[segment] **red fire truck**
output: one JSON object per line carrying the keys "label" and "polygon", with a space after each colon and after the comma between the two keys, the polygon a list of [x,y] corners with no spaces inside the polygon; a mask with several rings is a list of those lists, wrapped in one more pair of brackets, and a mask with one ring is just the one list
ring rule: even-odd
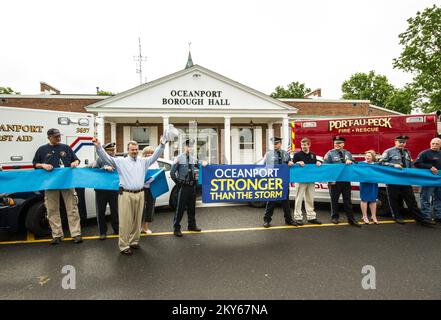
{"label": "red fire truck", "polygon": [[[300,141],[307,136],[311,141],[311,151],[322,157],[333,148],[332,137],[337,135],[345,138],[345,148],[353,154],[356,160],[364,160],[364,152],[371,149],[381,155],[384,150],[394,146],[394,137],[401,135],[408,135],[409,139],[406,146],[414,159],[422,151],[429,148],[430,140],[440,133],[440,112],[431,114],[386,116],[328,119],[319,119],[299,120],[291,123],[291,150],[300,151]],[[316,202],[329,202],[328,184],[317,182],[316,187]],[[379,211],[385,214],[389,211],[384,185],[380,185],[379,198]],[[354,203],[360,203],[358,183],[353,183],[352,199]],[[419,188],[414,188],[415,192],[419,192]]]}

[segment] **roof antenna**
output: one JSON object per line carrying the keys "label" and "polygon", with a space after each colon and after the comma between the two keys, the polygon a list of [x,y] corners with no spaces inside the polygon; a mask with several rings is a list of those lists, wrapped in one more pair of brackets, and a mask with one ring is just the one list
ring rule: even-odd
{"label": "roof antenna", "polygon": [[[141,46],[141,42],[140,37],[138,37],[139,43],[139,55],[134,57],[135,62],[137,62],[137,66],[136,73],[140,74],[139,75],[140,84],[143,84],[142,71],[142,66],[143,62],[146,62],[147,58],[148,57],[142,56]],[[147,77],[145,77],[145,82],[147,82]]]}

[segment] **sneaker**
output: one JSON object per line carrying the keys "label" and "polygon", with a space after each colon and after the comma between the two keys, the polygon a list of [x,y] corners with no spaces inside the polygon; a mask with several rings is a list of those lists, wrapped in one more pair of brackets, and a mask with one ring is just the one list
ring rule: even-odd
{"label": "sneaker", "polygon": [[130,249],[129,247],[128,249],[126,249],[120,252],[122,254],[127,256],[131,256],[133,253]]}
{"label": "sneaker", "polygon": [[430,219],[425,219],[419,222],[421,223],[421,224],[425,226],[430,226],[428,227],[436,225],[436,222]]}
{"label": "sneaker", "polygon": [[54,237],[50,243],[52,245],[56,245],[61,243],[62,239],[61,237],[55,237],[55,239]]}
{"label": "sneaker", "polygon": [[73,238],[73,242],[76,244],[82,243],[83,241],[83,240],[81,236],[77,236]]}
{"label": "sneaker", "polygon": [[323,223],[317,219],[310,219],[312,220],[308,220],[308,223],[313,224],[320,225]]}

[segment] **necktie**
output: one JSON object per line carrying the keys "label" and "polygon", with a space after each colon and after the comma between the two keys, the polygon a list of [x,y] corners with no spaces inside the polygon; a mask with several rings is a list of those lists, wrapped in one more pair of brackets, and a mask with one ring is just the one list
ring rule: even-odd
{"label": "necktie", "polygon": [[191,164],[190,163],[189,158],[189,154],[187,154],[187,161],[188,171],[188,175],[187,175],[190,181],[193,180],[193,169]]}
{"label": "necktie", "polygon": [[344,163],[345,163],[345,159],[342,151],[338,151],[340,158],[341,162]]}
{"label": "necktie", "polygon": [[403,167],[407,167],[407,165],[405,155],[404,150],[401,149],[399,150],[401,155],[401,159]]}
{"label": "necktie", "polygon": [[281,151],[279,150],[277,151],[278,157],[278,164],[282,164]]}

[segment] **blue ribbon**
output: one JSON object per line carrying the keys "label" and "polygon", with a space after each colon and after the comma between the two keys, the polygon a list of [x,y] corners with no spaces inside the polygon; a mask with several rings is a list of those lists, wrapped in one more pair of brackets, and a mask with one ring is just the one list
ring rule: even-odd
{"label": "blue ribbon", "polygon": [[[0,172],[0,193],[9,193],[26,192],[42,190],[77,188],[91,188],[107,190],[119,190],[119,178],[117,172],[108,172],[102,169],[90,168],[57,168],[51,171],[47,171],[42,169],[33,170],[9,171]],[[150,186],[153,197],[157,197],[169,190],[164,170],[160,169],[149,169],[146,173],[145,181],[152,177],[154,178]]]}
{"label": "blue ribbon", "polygon": [[[360,162],[361,163],[348,165],[344,164],[323,164],[319,166],[312,164],[301,167],[297,165],[290,167],[290,182],[306,183],[323,182],[334,182],[338,181],[355,182],[379,183],[401,185],[430,186],[441,186],[441,176],[432,174],[430,170],[426,169],[407,168],[401,169]],[[199,172],[199,184],[202,184],[203,168]]]}
{"label": "blue ribbon", "polygon": [[434,186],[441,186],[441,176],[432,174],[430,170],[424,169],[407,168],[401,169],[373,164],[361,163],[348,165],[344,164],[325,164],[318,166],[313,164],[302,167],[295,165],[290,168],[290,182],[308,183],[317,182],[333,182],[337,181],[358,182],[379,183],[399,185]]}

